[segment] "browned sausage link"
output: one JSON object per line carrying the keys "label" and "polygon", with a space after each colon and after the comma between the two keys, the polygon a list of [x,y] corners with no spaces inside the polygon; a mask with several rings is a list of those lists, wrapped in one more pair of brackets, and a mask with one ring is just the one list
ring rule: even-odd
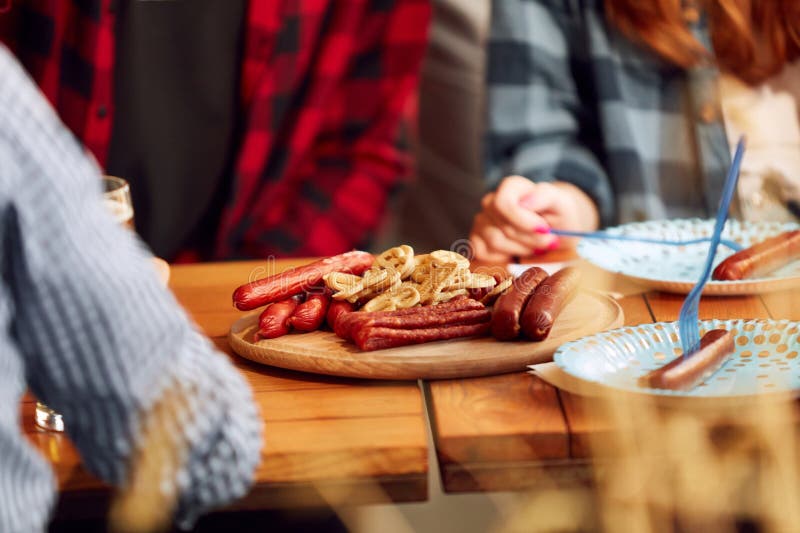
{"label": "browned sausage link", "polygon": [[413,315],[422,314],[436,314],[479,309],[484,309],[483,304],[468,298],[458,298],[451,301],[433,306],[428,306],[416,307],[392,311],[360,312],[356,312],[343,316],[335,325],[334,330],[337,335],[342,338],[348,340],[352,339],[352,331],[364,322],[373,319],[381,319],[390,317],[403,318]]}
{"label": "browned sausage link", "polygon": [[491,333],[497,339],[503,341],[516,339],[519,335],[520,329],[520,316],[524,307],[534,290],[547,276],[547,272],[538,267],[531,267],[514,280],[510,288],[497,299],[494,305],[491,322]]}
{"label": "browned sausage link", "polygon": [[272,339],[289,333],[290,329],[289,319],[294,311],[298,304],[298,300],[295,296],[272,304],[265,308],[259,317],[259,329],[255,336],[255,341],[262,339]]}
{"label": "browned sausage link", "polygon": [[325,275],[332,272],[348,272],[359,276],[371,266],[374,258],[370,253],[359,251],[353,251],[330,257],[240,286],[233,293],[233,303],[239,310],[250,310],[272,302],[275,302],[300,293],[312,286],[319,284]]}
{"label": "browned sausage link", "polygon": [[535,290],[532,296],[527,303],[520,319],[520,324],[523,334],[531,340],[538,341],[545,339],[548,335],[557,317],[576,292],[580,281],[580,273],[575,267],[567,267],[557,272],[543,281]]}
{"label": "browned sausage link", "polygon": [[712,279],[717,280],[731,281],[757,277],[767,274],[787,264],[800,256],[800,230],[794,230],[772,237],[734,254],[728,257],[717,266],[713,272]]}
{"label": "browned sausage link", "polygon": [[354,335],[354,341],[359,348],[364,351],[369,351],[449,339],[465,337],[482,336],[488,334],[490,326],[488,322],[476,324],[417,329],[401,329],[378,327],[366,327],[358,329]]}
{"label": "browned sausage link", "polygon": [[371,327],[386,327],[398,329],[415,329],[437,327],[452,325],[466,325],[490,321],[491,312],[488,308],[459,311],[452,311],[440,313],[420,313],[401,316],[388,316],[369,318],[359,321],[355,326],[356,328]]}
{"label": "browned sausage link", "polygon": [[289,320],[289,326],[296,330],[308,332],[318,330],[325,319],[328,307],[331,300],[330,294],[325,287],[316,287],[306,296],[306,301],[298,305],[293,312]]}
{"label": "browned sausage link", "polygon": [[652,388],[676,390],[690,390],[717,371],[724,363],[734,350],[734,337],[728,330],[716,329],[706,333],[701,340],[700,347],[695,351],[685,356],[679,356],[666,365],[640,377],[638,381],[640,386]]}
{"label": "browned sausage link", "polygon": [[339,319],[343,315],[354,311],[355,305],[345,300],[340,301],[334,300],[329,304],[326,320],[328,327],[334,330]]}

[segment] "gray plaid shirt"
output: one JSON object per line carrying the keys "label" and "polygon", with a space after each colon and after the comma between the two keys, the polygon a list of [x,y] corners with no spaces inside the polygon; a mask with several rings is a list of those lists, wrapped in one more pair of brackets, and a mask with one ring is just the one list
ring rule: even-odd
{"label": "gray plaid shirt", "polygon": [[[520,174],[536,181],[561,180],[577,185],[595,199],[604,225],[649,219],[706,216],[715,212],[731,157],[717,96],[717,70],[709,65],[686,71],[670,65],[642,46],[634,43],[606,23],[601,0],[494,0],[489,48],[487,161],[490,184],[495,185],[504,176]],[[694,34],[708,47],[710,41],[704,17],[693,26]]]}
{"label": "gray plaid shirt", "polygon": [[128,460],[138,441],[140,412],[155,403],[166,389],[180,385],[193,393],[173,427],[173,438],[188,443],[186,464],[178,473],[179,515],[188,524],[200,511],[220,505],[246,492],[259,457],[261,424],[247,382],[192,325],[169,292],[161,286],[149,257],[131,233],[115,223],[102,204],[99,173],[7,50],[0,44],[0,531],[7,533],[43,531],[53,502],[55,484],[48,463],[33,450],[19,431],[19,401],[27,385],[49,406],[63,414],[67,430],[88,468],[110,483],[120,483],[127,475]]}

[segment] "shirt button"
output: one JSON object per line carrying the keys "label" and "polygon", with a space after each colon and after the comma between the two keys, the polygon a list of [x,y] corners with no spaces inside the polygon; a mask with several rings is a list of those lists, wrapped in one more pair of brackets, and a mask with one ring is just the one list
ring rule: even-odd
{"label": "shirt button", "polygon": [[97,109],[97,110],[96,114],[98,118],[104,118],[107,116],[108,112],[107,107],[104,105],[99,105]]}
{"label": "shirt button", "polygon": [[705,103],[701,108],[699,112],[699,116],[702,121],[707,124],[714,123],[717,119],[717,110],[716,106],[712,103]]}

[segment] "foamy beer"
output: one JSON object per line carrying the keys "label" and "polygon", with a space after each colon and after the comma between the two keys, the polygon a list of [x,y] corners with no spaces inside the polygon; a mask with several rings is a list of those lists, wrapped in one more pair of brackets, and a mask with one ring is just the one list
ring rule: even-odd
{"label": "foamy beer", "polygon": [[134,231],[134,214],[130,191],[130,187],[127,181],[121,178],[113,176],[104,176],[102,185],[103,187],[103,200],[106,207],[118,223]]}

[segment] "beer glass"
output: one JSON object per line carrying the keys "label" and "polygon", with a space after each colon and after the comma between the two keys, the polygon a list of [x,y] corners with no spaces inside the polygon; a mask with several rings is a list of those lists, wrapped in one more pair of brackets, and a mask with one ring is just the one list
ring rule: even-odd
{"label": "beer glass", "polygon": [[[130,187],[127,181],[121,178],[113,176],[104,176],[102,182],[103,197],[102,201],[117,222],[130,230],[134,230],[133,206],[130,193]],[[60,432],[64,432],[64,422],[62,416],[42,403],[37,401],[36,406],[35,421],[37,426],[46,430]]]}

